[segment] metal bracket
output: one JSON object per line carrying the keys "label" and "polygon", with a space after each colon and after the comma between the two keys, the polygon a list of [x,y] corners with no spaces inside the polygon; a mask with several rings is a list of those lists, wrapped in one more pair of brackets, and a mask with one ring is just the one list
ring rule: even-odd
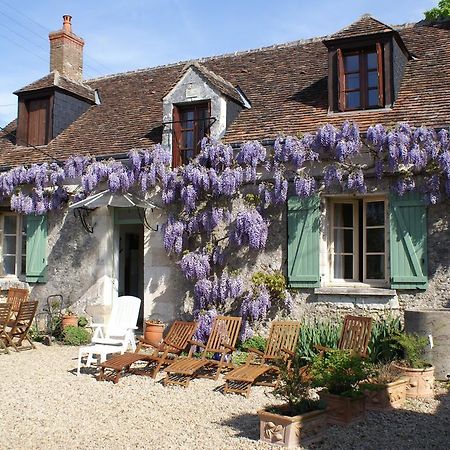
{"label": "metal bracket", "polygon": [[86,232],[93,234],[94,227],[90,219],[90,215],[93,210],[94,209],[83,208],[85,207],[74,208],[74,216],[79,218],[81,223]]}
{"label": "metal bracket", "polygon": [[[159,231],[159,226],[160,225],[156,224],[156,228],[153,228],[148,222],[146,216],[146,211],[141,209],[142,208],[137,207],[138,213],[141,220],[144,226],[148,229],[152,231]],[[152,213],[154,211],[152,207],[151,209]]]}

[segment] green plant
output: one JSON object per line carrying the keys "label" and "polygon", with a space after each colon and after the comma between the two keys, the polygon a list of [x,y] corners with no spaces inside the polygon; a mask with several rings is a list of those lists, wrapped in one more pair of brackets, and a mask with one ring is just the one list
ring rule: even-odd
{"label": "green plant", "polygon": [[257,272],[253,274],[251,279],[252,283],[256,286],[264,286],[268,289],[270,297],[274,299],[284,299],[286,295],[286,280],[284,276],[280,271],[278,271],[271,273],[261,272]]}
{"label": "green plant", "polygon": [[89,343],[91,339],[91,335],[89,331],[85,328],[72,326],[67,326],[63,331],[63,343],[66,345],[70,345],[77,346]]}
{"label": "green plant", "polygon": [[263,337],[258,335],[254,335],[253,337],[246,340],[239,346],[239,350],[243,350],[241,351],[247,352],[249,348],[254,348],[260,351],[264,351],[265,350],[266,342],[266,338]]}
{"label": "green plant", "polygon": [[[400,375],[399,371],[391,362],[386,364],[384,363],[374,364],[372,367],[372,371],[368,378],[367,383],[364,384],[364,388],[370,390],[376,390],[383,389],[383,386],[392,382],[398,379]],[[363,385],[360,386],[363,387]]]}
{"label": "green plant", "polygon": [[374,321],[372,327],[371,336],[368,347],[368,352],[370,360],[374,363],[386,363],[399,358],[399,349],[392,345],[394,337],[403,331],[403,326],[399,318],[388,317],[381,320]]}
{"label": "green plant", "polygon": [[78,326],[81,327],[86,327],[88,324],[89,323],[87,318],[83,316],[80,316],[78,320]]}
{"label": "green plant", "polygon": [[399,333],[392,337],[392,344],[394,348],[401,352],[401,357],[406,365],[411,368],[417,369],[421,369],[431,366],[428,362],[423,359],[424,350],[428,344],[428,338],[411,333]]}
{"label": "green plant", "polygon": [[337,323],[329,321],[326,322],[322,321],[312,321],[314,322],[302,324],[300,329],[298,345],[296,351],[297,355],[301,357],[305,361],[309,361],[318,353],[314,346],[318,345],[330,348],[336,348],[340,333],[340,325]]}
{"label": "green plant", "polygon": [[287,402],[283,405],[277,405],[269,406],[266,410],[274,413],[293,416],[319,409],[323,409],[324,406],[319,399],[313,397],[312,385],[311,378],[306,376],[300,366],[301,360],[297,357],[293,361],[290,367],[285,361],[281,360],[277,363],[280,370],[280,379],[278,384],[273,391],[273,395]]}
{"label": "green plant", "polygon": [[65,310],[63,314],[63,316],[73,316],[76,314],[69,308]]}
{"label": "green plant", "polygon": [[361,394],[359,390],[359,383],[369,377],[372,372],[370,364],[358,355],[346,350],[332,350],[320,355],[316,355],[313,359],[310,371],[313,381],[314,386],[319,387],[326,387],[331,394],[353,397]]}
{"label": "green plant", "polygon": [[245,364],[246,361],[248,356],[248,353],[244,351],[238,351],[240,350],[233,352],[232,359],[233,364],[237,365],[238,366]]}

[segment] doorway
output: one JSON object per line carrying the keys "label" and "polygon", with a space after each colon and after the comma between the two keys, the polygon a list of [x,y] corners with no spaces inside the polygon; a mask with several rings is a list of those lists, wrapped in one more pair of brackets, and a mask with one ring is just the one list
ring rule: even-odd
{"label": "doorway", "polygon": [[138,326],[140,327],[143,322],[144,279],[144,232],[142,224],[128,224],[118,223],[116,227],[118,239],[118,296],[129,295],[141,298],[141,305],[139,313]]}

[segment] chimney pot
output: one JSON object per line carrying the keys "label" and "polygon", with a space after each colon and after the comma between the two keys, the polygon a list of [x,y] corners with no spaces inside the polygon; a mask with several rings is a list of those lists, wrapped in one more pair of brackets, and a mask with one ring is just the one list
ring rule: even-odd
{"label": "chimney pot", "polygon": [[67,32],[71,33],[72,32],[72,28],[71,23],[72,16],[68,15],[64,15],[63,18],[63,29]]}

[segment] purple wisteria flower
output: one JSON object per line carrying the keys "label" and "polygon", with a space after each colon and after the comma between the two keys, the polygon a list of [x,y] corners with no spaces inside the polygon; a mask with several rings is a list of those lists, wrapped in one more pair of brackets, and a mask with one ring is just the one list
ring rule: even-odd
{"label": "purple wisteria flower", "polygon": [[301,198],[306,198],[312,196],[316,191],[316,182],[314,178],[309,176],[304,175],[300,175],[295,177],[294,182],[296,194]]}
{"label": "purple wisteria flower", "polygon": [[203,278],[207,278],[210,273],[211,269],[210,265],[209,256],[206,254],[198,251],[194,251],[186,254],[181,258],[180,265],[181,269],[184,275],[188,280],[193,281],[198,280]]}
{"label": "purple wisteria flower", "polygon": [[163,228],[163,241],[166,252],[170,254],[170,253],[181,254],[183,249],[183,235],[185,228],[183,222],[176,220],[170,215],[167,222]]}
{"label": "purple wisteria flower", "polygon": [[268,225],[256,209],[252,208],[247,210],[241,211],[237,214],[235,226],[233,231],[232,238],[235,243],[240,246],[247,245],[252,249],[263,249],[266,243],[268,234]]}

